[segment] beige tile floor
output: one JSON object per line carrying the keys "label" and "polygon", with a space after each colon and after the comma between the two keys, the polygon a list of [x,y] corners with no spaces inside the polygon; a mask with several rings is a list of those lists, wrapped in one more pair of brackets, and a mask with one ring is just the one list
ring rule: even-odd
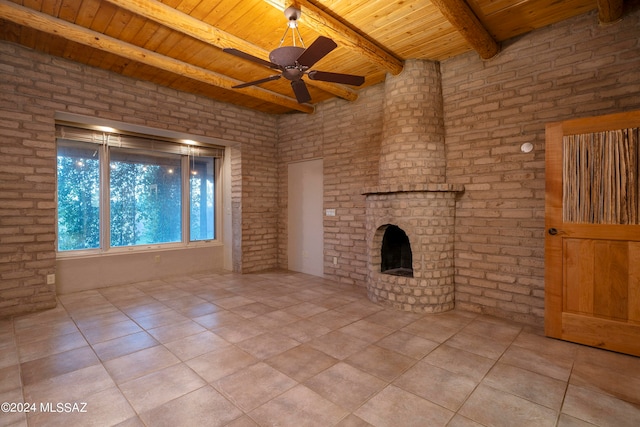
{"label": "beige tile floor", "polygon": [[[224,273],[148,282],[60,296],[57,309],[0,321],[0,402],[27,403],[31,413],[0,412],[0,425],[57,426],[111,425],[132,426],[394,426],[640,426],[640,358],[618,354],[545,338],[538,329],[460,310],[434,315],[422,315],[385,310],[367,300],[363,290],[296,273],[277,272],[247,275]],[[47,407],[58,409],[57,403],[69,403],[61,412],[46,411]]]}

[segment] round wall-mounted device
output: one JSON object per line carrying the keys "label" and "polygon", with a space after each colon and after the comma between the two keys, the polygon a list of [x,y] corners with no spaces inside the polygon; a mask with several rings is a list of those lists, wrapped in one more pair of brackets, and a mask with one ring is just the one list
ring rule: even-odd
{"label": "round wall-mounted device", "polygon": [[532,151],[534,147],[532,143],[528,142],[524,143],[523,143],[520,148],[523,153],[528,153]]}

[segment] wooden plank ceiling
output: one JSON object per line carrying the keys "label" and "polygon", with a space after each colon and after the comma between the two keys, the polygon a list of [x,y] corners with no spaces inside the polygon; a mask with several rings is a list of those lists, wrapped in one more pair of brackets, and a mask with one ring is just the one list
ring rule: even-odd
{"label": "wooden plank ceiling", "polygon": [[[386,73],[399,74],[406,59],[426,59],[440,61],[473,50],[486,60],[499,52],[500,42],[536,29],[598,8],[600,21],[614,21],[622,15],[623,0],[297,0],[195,0],[0,0],[0,38],[57,56],[143,80],[269,113],[313,112],[313,104],[335,97],[355,100],[359,89],[383,81]],[[278,47],[288,23],[282,10],[293,4],[302,10],[298,29],[307,48],[319,36],[331,37],[339,46],[311,68],[318,70],[366,76],[364,86],[354,87],[304,79],[313,100],[304,104],[297,103],[288,80],[281,79],[241,89],[232,89],[234,85],[271,76],[280,72],[224,52],[222,48],[234,48],[267,60],[269,52]],[[283,45],[293,44],[290,31]]]}

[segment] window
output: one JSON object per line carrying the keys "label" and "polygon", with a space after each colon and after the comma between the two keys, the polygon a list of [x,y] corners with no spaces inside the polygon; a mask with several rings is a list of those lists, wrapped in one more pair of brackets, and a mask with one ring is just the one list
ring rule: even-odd
{"label": "window", "polygon": [[99,248],[100,242],[100,157],[98,148],[88,144],[65,141],[58,143],[57,162],[58,236],[58,250],[90,249]]}
{"label": "window", "polygon": [[203,157],[193,157],[191,161],[190,178],[190,240],[194,241],[215,239],[214,218],[214,159]]}
{"label": "window", "polygon": [[109,181],[110,197],[110,242],[113,247],[164,243],[181,241],[181,156],[173,155],[162,156],[130,153],[129,150],[113,149],[110,153],[110,177]]}
{"label": "window", "polygon": [[105,250],[112,248],[185,243],[215,239],[215,193],[216,159],[222,156],[222,148],[182,144],[136,136],[109,133],[58,125],[57,150],[58,251]]}

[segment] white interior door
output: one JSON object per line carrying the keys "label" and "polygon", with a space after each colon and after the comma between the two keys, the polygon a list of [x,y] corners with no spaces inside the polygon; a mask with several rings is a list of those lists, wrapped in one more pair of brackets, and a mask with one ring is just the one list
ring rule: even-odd
{"label": "white interior door", "polygon": [[323,277],[323,159],[316,159],[307,161],[291,163],[288,166],[288,268],[291,270]]}

